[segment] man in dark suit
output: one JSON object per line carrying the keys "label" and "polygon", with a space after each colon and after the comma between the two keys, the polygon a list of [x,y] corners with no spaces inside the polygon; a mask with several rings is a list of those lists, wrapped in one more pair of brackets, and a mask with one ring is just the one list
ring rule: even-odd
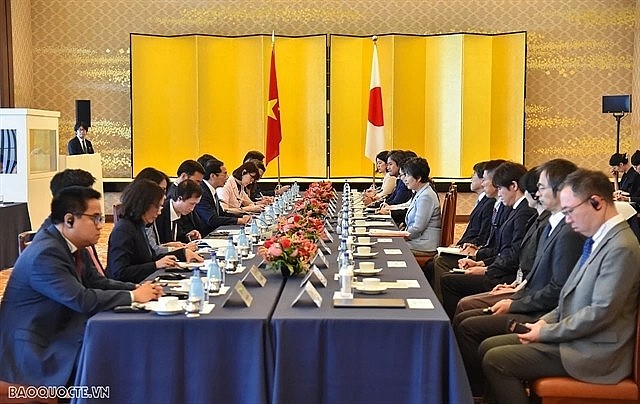
{"label": "man in dark suit", "polygon": [[81,348],[85,325],[88,318],[99,311],[108,310],[118,305],[128,305],[134,302],[146,302],[162,294],[161,288],[148,283],[134,289],[135,285],[108,281],[108,285],[117,286],[125,290],[116,290],[85,286],[82,280],[91,283],[84,272],[92,268],[85,266],[85,256],[76,254],[98,241],[104,219],[99,202],[100,192],[84,187],[70,187],[61,191],[52,201],[51,217],[52,225],[38,232],[31,244],[18,258],[7,286],[0,309],[0,350],[1,354],[0,379],[11,382],[30,385],[70,385],[74,367]]}
{"label": "man in dark suit", "polygon": [[177,170],[177,179],[173,183],[169,184],[167,188],[166,193],[168,199],[175,199],[177,186],[185,180],[189,179],[194,181],[199,184],[203,180],[205,173],[203,166],[195,160],[184,160],[180,165]]}
{"label": "man in dark suit", "polygon": [[225,183],[228,177],[226,168],[223,162],[216,159],[207,161],[205,165],[205,178],[200,184],[202,195],[200,202],[195,206],[195,211],[199,219],[200,226],[199,230],[202,235],[206,235],[220,226],[244,224],[250,222],[251,216],[247,215],[240,217],[231,214],[227,214],[222,207],[216,193],[216,188],[222,187]]}
{"label": "man in dark suit", "polygon": [[74,126],[74,130],[77,135],[68,142],[68,155],[90,154],[94,154],[94,150],[90,141],[86,138],[87,134],[89,128],[85,122],[79,122]]}
{"label": "man in dark suit", "polygon": [[[496,168],[500,166],[504,161],[500,159],[485,161],[480,185],[486,196],[487,202],[491,211],[489,219],[489,227],[484,230],[487,233],[481,236],[485,240],[483,243],[475,245],[470,243],[466,243],[462,252],[463,255],[475,256],[478,254],[482,257],[488,257],[496,254],[495,250],[497,237],[496,239],[495,235],[502,224],[506,220],[508,211],[500,201],[496,202],[497,193],[497,189],[493,184],[493,174]],[[449,273],[450,270],[458,267],[458,261],[461,255],[447,254],[436,255],[434,260],[427,264],[423,270],[427,279],[432,287],[436,295],[441,301],[442,295],[440,287],[440,279],[443,274]]]}
{"label": "man in dark suit", "polygon": [[490,233],[491,223],[491,219],[495,202],[495,198],[489,197],[484,190],[482,183],[486,162],[479,162],[474,165],[470,188],[474,192],[478,194],[478,199],[470,215],[468,224],[465,231],[456,245],[464,248],[470,246],[481,246],[485,244]]}
{"label": "man in dark suit", "polygon": [[163,244],[174,241],[179,241],[185,243],[201,238],[201,234],[197,229],[200,227],[198,218],[193,213],[194,208],[201,199],[202,191],[200,186],[197,182],[188,179],[183,181],[176,187],[174,196],[165,200],[161,214],[156,218],[156,225],[158,230],[159,242]]}
{"label": "man in dark suit", "polygon": [[493,183],[498,189],[498,194],[502,202],[509,211],[509,215],[497,233],[497,255],[479,260],[473,260],[469,258],[464,258],[459,261],[460,268],[465,270],[465,274],[445,274],[440,278],[443,306],[452,320],[457,304],[462,297],[488,291],[500,283],[512,283],[515,279],[519,264],[518,260],[521,243],[526,231],[526,224],[532,216],[536,215],[536,211],[527,204],[524,196],[524,192],[520,187],[518,181],[527,171],[525,167],[519,164],[511,162],[505,162],[496,169],[493,176]]}
{"label": "man in dark suit", "polygon": [[542,165],[537,192],[541,206],[552,214],[537,246],[537,252],[531,271],[521,286],[500,288],[487,297],[492,314],[488,315],[481,309],[463,311],[454,317],[454,329],[463,358],[474,396],[480,396],[483,391],[483,380],[480,359],[478,355],[478,347],[483,340],[489,337],[506,333],[508,321],[513,318],[521,322],[534,322],[543,314],[554,308],[557,304],[560,291],[579,257],[584,238],[581,234],[574,232],[566,222],[561,209],[559,190],[562,183],[569,174],[577,170],[577,166],[567,160],[555,159]]}
{"label": "man in dark suit", "polygon": [[640,246],[628,225],[615,209],[610,180],[601,172],[579,169],[567,177],[560,191],[560,201],[566,222],[576,231],[586,236],[581,255],[560,292],[557,306],[534,323],[524,323],[529,332],[496,336],[487,339],[480,345],[479,352],[492,397],[498,403],[530,403],[523,382],[549,376],[569,376],[588,383],[615,384],[631,374],[634,352],[637,310],[640,287],[640,273],[637,266],[640,261]]}

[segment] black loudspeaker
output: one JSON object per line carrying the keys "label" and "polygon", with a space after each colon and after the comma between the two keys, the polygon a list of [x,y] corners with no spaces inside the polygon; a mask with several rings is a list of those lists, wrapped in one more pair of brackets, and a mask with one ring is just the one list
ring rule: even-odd
{"label": "black loudspeaker", "polygon": [[76,123],[83,122],[89,127],[91,127],[91,107],[90,100],[75,100],[76,114]]}

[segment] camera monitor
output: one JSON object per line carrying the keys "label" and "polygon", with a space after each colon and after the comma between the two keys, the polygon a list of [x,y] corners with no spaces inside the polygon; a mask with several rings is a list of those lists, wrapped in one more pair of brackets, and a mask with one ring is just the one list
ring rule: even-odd
{"label": "camera monitor", "polygon": [[631,95],[611,95],[609,96],[602,96],[602,113],[627,113],[631,112]]}

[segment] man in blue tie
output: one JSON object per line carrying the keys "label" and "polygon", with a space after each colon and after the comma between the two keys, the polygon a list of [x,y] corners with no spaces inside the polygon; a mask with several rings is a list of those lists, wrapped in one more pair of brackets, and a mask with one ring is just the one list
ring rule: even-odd
{"label": "man in blue tie", "polygon": [[602,172],[580,169],[569,175],[561,188],[560,199],[566,222],[577,232],[587,237],[581,256],[560,292],[558,306],[535,322],[524,324],[530,329],[527,333],[498,336],[487,339],[480,345],[479,353],[483,360],[483,369],[493,397],[497,403],[529,403],[523,382],[549,376],[568,376],[590,383],[615,384],[631,374],[640,282],[640,272],[637,267],[640,257],[640,245],[626,222],[617,212],[613,203],[611,183]]}

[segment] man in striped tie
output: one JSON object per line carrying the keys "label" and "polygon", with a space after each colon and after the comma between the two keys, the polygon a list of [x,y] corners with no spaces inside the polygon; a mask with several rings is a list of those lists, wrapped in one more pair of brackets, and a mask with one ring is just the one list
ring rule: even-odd
{"label": "man in striped tie", "polygon": [[611,183],[602,172],[579,169],[567,177],[561,189],[560,198],[563,213],[573,229],[587,237],[581,256],[561,291],[558,306],[535,323],[525,323],[530,331],[520,334],[511,334],[489,338],[480,345],[479,352],[483,360],[483,369],[496,403],[529,403],[523,382],[549,376],[569,376],[588,383],[615,384],[631,374],[640,282],[640,272],[637,267],[640,260],[640,245],[626,222],[617,212],[613,203]]}

